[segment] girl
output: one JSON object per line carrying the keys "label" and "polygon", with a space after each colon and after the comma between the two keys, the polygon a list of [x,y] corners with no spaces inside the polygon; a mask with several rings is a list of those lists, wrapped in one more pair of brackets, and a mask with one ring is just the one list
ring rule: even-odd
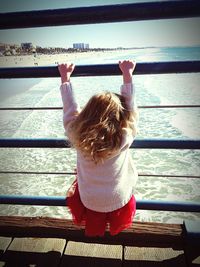
{"label": "girl", "polygon": [[72,85],[70,82],[70,77],[73,72],[75,66],[72,64],[62,64],[58,66],[59,71],[61,78],[61,84],[60,88],[63,104],[63,121],[66,134],[74,148],[77,150],[77,179],[68,192],[68,205],[71,211],[75,225],[85,224],[85,234],[88,236],[103,236],[108,222],[111,235],[115,235],[132,224],[132,220],[136,210],[136,202],[133,193],[137,178],[137,173],[134,165],[132,161],[129,148],[133,141],[136,134],[137,110],[134,96],[135,92],[132,82],[132,75],[136,64],[132,61],[124,61],[118,63],[123,75],[123,84],[121,87],[121,94],[105,92],[93,96],[81,112],[74,98]]}

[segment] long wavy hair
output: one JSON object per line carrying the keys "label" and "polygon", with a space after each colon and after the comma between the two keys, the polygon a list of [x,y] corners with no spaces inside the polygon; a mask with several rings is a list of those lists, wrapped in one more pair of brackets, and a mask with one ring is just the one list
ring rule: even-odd
{"label": "long wavy hair", "polygon": [[76,118],[71,124],[70,128],[71,136],[70,140],[72,144],[75,148],[80,150],[85,156],[88,156],[93,159],[95,163],[102,162],[114,152],[120,148],[122,142],[123,132],[123,128],[130,128],[136,135],[136,130],[135,115],[133,111],[129,111],[126,106],[124,97],[120,95],[108,92],[104,92],[106,93],[97,94],[92,97],[88,102],[82,111],[78,114]]}

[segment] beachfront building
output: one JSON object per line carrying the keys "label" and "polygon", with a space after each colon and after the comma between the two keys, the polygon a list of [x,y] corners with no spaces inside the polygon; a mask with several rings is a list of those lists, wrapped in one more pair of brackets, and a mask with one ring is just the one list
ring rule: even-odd
{"label": "beachfront building", "polygon": [[23,51],[30,52],[35,52],[36,48],[32,43],[21,43],[21,48]]}
{"label": "beachfront building", "polygon": [[6,54],[6,50],[7,52],[10,47],[8,44],[0,43],[0,56],[2,56]]}
{"label": "beachfront building", "polygon": [[73,46],[74,49],[78,49],[83,50],[89,49],[89,44],[87,43],[74,43]]}
{"label": "beachfront building", "polygon": [[10,44],[0,43],[0,53],[1,57],[3,55],[7,56],[14,55],[18,54],[20,51],[20,45],[14,44]]}
{"label": "beachfront building", "polygon": [[6,50],[10,47],[9,45],[4,43],[0,43],[0,52],[4,52]]}
{"label": "beachfront building", "polygon": [[11,48],[11,46],[14,46],[9,44],[4,43],[0,43],[0,52],[4,52],[3,53],[10,50]]}

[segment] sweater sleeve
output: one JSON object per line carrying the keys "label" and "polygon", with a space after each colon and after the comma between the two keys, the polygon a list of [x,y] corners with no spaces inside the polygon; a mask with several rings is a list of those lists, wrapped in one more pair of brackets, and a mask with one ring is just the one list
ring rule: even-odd
{"label": "sweater sleeve", "polygon": [[[129,129],[124,129],[125,133],[126,132],[125,136],[124,143],[122,146],[123,150],[128,144],[128,148],[130,146],[133,140],[132,141],[132,137],[136,138],[135,137],[137,133],[138,119],[139,117],[138,110],[136,102],[135,92],[135,88],[133,84],[131,83],[126,83],[128,84],[123,84],[120,89],[122,97],[123,96],[124,96],[127,108],[130,111],[132,111],[132,116],[133,116],[130,122],[132,125],[133,130]],[[124,148],[123,146],[124,144]]]}
{"label": "sweater sleeve", "polygon": [[128,84],[123,84],[120,89],[122,97],[123,96],[124,96],[128,110],[133,111],[135,111],[137,108],[135,96],[135,89],[133,84],[131,83],[126,83]]}
{"label": "sweater sleeve", "polygon": [[66,82],[60,86],[60,90],[63,104],[63,123],[65,130],[66,135],[68,135],[70,123],[71,122],[76,118],[80,111],[79,105],[76,102],[73,91],[72,84],[68,82]]}

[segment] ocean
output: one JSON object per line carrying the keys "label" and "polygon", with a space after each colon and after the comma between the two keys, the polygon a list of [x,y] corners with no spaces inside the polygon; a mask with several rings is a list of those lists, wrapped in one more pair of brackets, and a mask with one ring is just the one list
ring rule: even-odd
{"label": "ocean", "polygon": [[[33,148],[29,149],[1,148],[0,153],[0,171],[16,173],[0,173],[1,185],[0,194],[65,196],[68,188],[74,179],[74,175],[67,175],[62,172],[73,172],[76,167],[76,152],[72,149],[43,149]],[[200,152],[195,150],[141,149],[131,149],[132,156],[140,175],[135,192],[136,199],[149,199],[179,201],[200,201],[200,178],[186,178],[166,177],[166,175],[200,176]],[[199,73],[184,74],[138,75],[133,77],[136,89],[137,104],[141,106],[148,105],[200,105],[200,77]],[[140,108],[139,132],[137,138],[151,138],[200,139],[200,108],[144,109]],[[64,138],[64,132],[62,122],[62,110],[37,110],[13,111],[0,111],[0,137],[35,138]],[[0,81],[0,90],[1,94],[0,107],[62,107],[59,89],[60,78],[45,78],[43,79],[13,79]],[[100,57],[87,57],[81,60],[77,57],[74,64],[101,64],[116,63],[120,60],[127,59],[132,59],[138,62],[145,62],[179,60],[200,60],[200,47],[182,47],[176,48],[166,47],[161,48],[153,48],[126,50],[108,56],[106,52]],[[80,77],[72,78],[75,94],[79,103],[82,107],[93,94],[106,89],[118,93],[122,80],[122,76],[104,76],[102,77]],[[51,216],[65,218],[71,218],[68,209],[64,207],[46,207],[1,205],[0,215]],[[149,211],[138,211],[134,219],[143,221],[174,222],[181,222],[186,219],[198,220],[200,216],[196,213]],[[60,174],[20,174],[19,171],[28,172],[51,172]],[[162,175],[159,178],[153,175]]]}

